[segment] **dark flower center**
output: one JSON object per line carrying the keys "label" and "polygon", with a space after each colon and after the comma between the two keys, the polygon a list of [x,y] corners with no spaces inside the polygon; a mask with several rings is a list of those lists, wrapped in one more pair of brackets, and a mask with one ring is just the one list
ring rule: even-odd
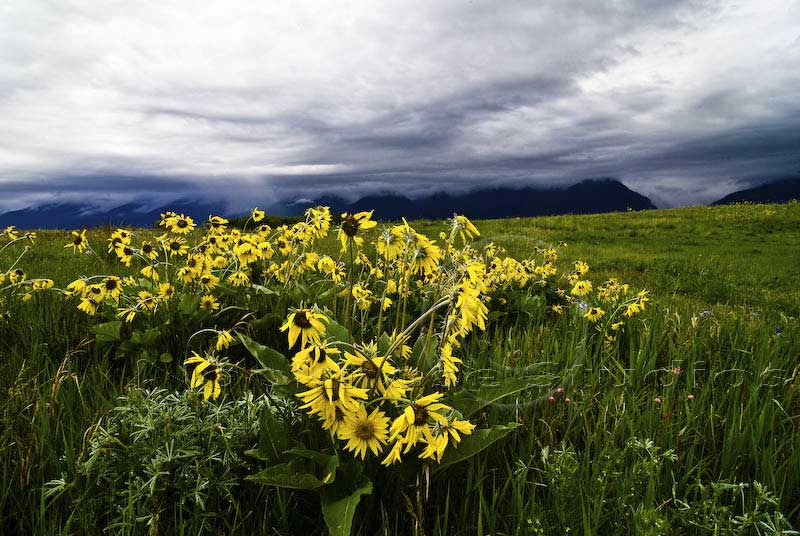
{"label": "dark flower center", "polygon": [[369,421],[364,421],[366,422],[359,423],[355,431],[356,435],[359,439],[367,441],[375,437],[375,429],[373,423]]}
{"label": "dark flower center", "polygon": [[370,359],[366,359],[361,366],[362,371],[367,378],[371,379],[375,379],[378,375],[379,371],[377,366]]}
{"label": "dark flower center", "polygon": [[180,243],[176,241],[177,242],[172,242],[170,245],[170,249],[174,251],[177,251],[181,249],[181,245]]}
{"label": "dark flower center", "polygon": [[347,216],[342,222],[341,227],[342,231],[349,237],[353,237],[357,234],[359,229],[358,225],[358,221],[352,216]]}
{"label": "dark flower center", "polygon": [[84,239],[80,236],[76,236],[73,241],[74,246],[75,245],[79,245],[82,244],[83,240]]}
{"label": "dark flower center", "polygon": [[293,323],[302,329],[307,329],[313,327],[307,315],[306,311],[299,311],[294,314]]}
{"label": "dark flower center", "polygon": [[146,244],[142,246],[142,250],[144,254],[150,254],[153,250],[152,246],[150,244]]}
{"label": "dark flower center", "polygon": [[202,375],[205,380],[212,381],[216,381],[218,378],[218,372],[216,366],[210,365],[205,369],[203,370]]}
{"label": "dark flower center", "polygon": [[414,412],[415,417],[414,424],[416,426],[423,426],[428,422],[429,416],[428,410],[424,408],[415,404],[412,404],[412,408]]}
{"label": "dark flower center", "polygon": [[124,247],[123,250],[124,255],[129,256],[133,254],[133,250],[129,247]]}
{"label": "dark flower center", "polygon": [[113,279],[110,279],[105,282],[105,288],[110,291],[111,291],[117,288],[117,281]]}
{"label": "dark flower center", "polygon": [[188,227],[188,222],[185,220],[178,220],[177,225],[180,228],[184,228]]}
{"label": "dark flower center", "polygon": [[316,362],[319,363],[323,363],[326,359],[326,350],[323,348],[316,348]]}

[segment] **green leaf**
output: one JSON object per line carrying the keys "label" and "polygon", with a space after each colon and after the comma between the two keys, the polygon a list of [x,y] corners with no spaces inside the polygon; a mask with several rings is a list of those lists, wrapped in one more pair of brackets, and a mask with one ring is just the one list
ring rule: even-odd
{"label": "green leaf", "polygon": [[259,454],[267,461],[274,463],[280,460],[282,456],[289,446],[286,430],[277,419],[273,413],[271,408],[265,407],[261,410],[260,419],[260,433],[258,449]]}
{"label": "green leaf", "polygon": [[96,336],[96,340],[99,342],[114,342],[120,340],[120,332],[122,325],[122,321],[118,320],[98,324],[93,329]]}
{"label": "green leaf", "polygon": [[[349,477],[338,480],[333,484],[320,490],[320,496],[324,519],[331,536],[351,536],[353,518],[357,507],[363,495],[368,495],[372,493],[372,482],[358,471],[347,471]],[[348,469],[355,466],[352,464],[348,464]]]}
{"label": "green leaf", "polygon": [[489,447],[493,444],[506,436],[521,425],[517,423],[510,423],[507,425],[497,425],[487,429],[476,430],[471,435],[463,437],[461,442],[455,447],[451,445],[447,447],[441,462],[438,466],[434,466],[434,471],[440,471],[451,465],[461,462],[468,459]]}
{"label": "green leaf", "polygon": [[379,338],[377,342],[377,346],[379,355],[384,356],[388,351],[391,345],[391,340],[389,336],[385,331]]}
{"label": "green leaf", "polygon": [[333,337],[336,341],[343,342],[350,342],[351,338],[350,334],[346,328],[332,319],[328,323],[325,333],[327,337]]}
{"label": "green leaf", "polygon": [[245,480],[256,482],[263,485],[283,488],[307,490],[312,490],[317,489],[325,485],[325,483],[312,474],[305,472],[298,468],[296,464],[290,462],[276,465],[269,467],[254,475],[245,476]]}
{"label": "green leaf", "polygon": [[194,294],[184,294],[179,304],[178,309],[180,313],[186,316],[189,316],[198,311],[201,296]]}
{"label": "green leaf", "polygon": [[339,465],[339,460],[338,455],[327,455],[320,452],[303,448],[294,448],[286,451],[287,454],[292,454],[313,461],[319,469],[318,475],[323,483],[328,484],[335,480],[337,469]]}
{"label": "green leaf", "polygon": [[[499,380],[499,385],[492,385],[484,387],[480,387],[475,390],[460,390],[451,397],[452,404],[451,405],[461,411],[465,418],[469,418],[477,413],[484,408],[506,397],[528,389],[536,388],[542,385],[550,385],[547,383],[540,383],[532,378],[508,378]],[[542,382],[546,379],[542,378]]]}
{"label": "green leaf", "polygon": [[258,343],[246,335],[238,333],[239,338],[245,347],[256,359],[263,368],[274,373],[269,375],[273,383],[282,384],[288,383],[292,376],[290,364],[286,357],[278,351]]}
{"label": "green leaf", "polygon": [[410,361],[420,367],[424,365],[424,370],[420,369],[424,372],[427,372],[436,362],[436,352],[438,345],[438,338],[435,334],[431,336],[424,354],[422,353],[429,335],[425,331],[417,339],[412,349]]}
{"label": "green leaf", "polygon": [[262,285],[252,284],[251,287],[261,294],[270,295],[278,295],[279,293]]}

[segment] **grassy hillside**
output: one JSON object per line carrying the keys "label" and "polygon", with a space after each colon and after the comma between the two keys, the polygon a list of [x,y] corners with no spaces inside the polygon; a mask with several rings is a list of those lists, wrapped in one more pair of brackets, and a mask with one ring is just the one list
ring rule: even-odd
{"label": "grassy hillside", "polygon": [[[452,354],[462,358],[456,386],[447,390],[439,379],[444,350],[427,344],[449,330],[445,314],[411,324],[452,281],[470,285],[461,253],[436,268],[438,276],[413,285],[406,305],[398,294],[385,314],[374,303],[361,310],[343,282],[338,287],[311,272],[281,281],[265,278],[262,287],[220,285],[211,291],[183,285],[154,312],[139,311],[131,323],[117,321],[109,302],[90,317],[54,290],[23,297],[5,279],[0,332],[0,534],[323,534],[327,527],[352,525],[352,534],[790,534],[800,527],[800,333],[797,265],[800,257],[800,204],[783,205],[702,207],[670,210],[475,222],[482,234],[472,245],[479,251],[492,242],[519,260],[532,255],[539,267],[547,264],[536,251],[567,242],[559,249],[556,273],[536,283],[503,283],[486,272],[487,327],[460,335]],[[356,458],[297,403],[297,385],[285,358],[294,356],[280,327],[291,309],[311,302],[328,308],[334,340],[367,351],[369,339],[394,326],[412,326],[411,357],[395,358],[385,338],[375,347],[425,375],[421,386],[442,391],[444,401],[477,427],[456,447],[448,445],[441,465],[410,450],[398,465],[382,466],[383,455]],[[2,271],[16,262],[29,278],[50,277],[60,289],[78,276],[131,274],[105,246],[110,229],[93,229],[86,234],[96,254],[74,254],[62,247],[72,239],[68,232],[42,231],[28,253],[20,241],[0,253]],[[194,351],[213,350],[219,329],[241,335],[224,349],[222,393],[216,401],[188,385],[194,375],[182,362]],[[382,278],[345,256],[345,276],[380,295]],[[575,260],[587,261],[593,293],[570,297]],[[632,288],[622,302],[598,297],[601,284],[613,276]],[[623,313],[642,287],[652,292],[644,311],[629,317]],[[219,297],[221,311],[200,312],[196,299],[207,291]],[[447,230],[442,222],[413,222],[414,229],[432,238]],[[337,257],[340,247],[333,230],[314,250]],[[374,261],[379,225],[365,234],[365,254]],[[174,280],[185,256],[162,268],[162,281]],[[409,402],[374,400],[387,414]],[[136,230],[134,245],[154,237],[156,230]],[[587,319],[590,304],[606,311],[599,320]],[[464,319],[465,309],[452,305],[453,318]],[[303,253],[292,252],[286,258],[300,265]],[[267,273],[266,262],[250,274]]]}

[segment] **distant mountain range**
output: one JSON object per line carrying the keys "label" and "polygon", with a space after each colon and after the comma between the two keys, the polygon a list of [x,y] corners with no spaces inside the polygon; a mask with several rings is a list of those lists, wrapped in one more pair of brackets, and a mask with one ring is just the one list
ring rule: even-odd
{"label": "distant mountain range", "polygon": [[[334,213],[375,210],[375,217],[382,220],[417,219],[442,219],[457,213],[476,219],[517,217],[564,214],[581,214],[656,208],[650,199],[633,191],[614,178],[586,180],[566,188],[518,188],[502,187],[478,189],[464,193],[437,192],[420,198],[411,198],[393,193],[366,196],[354,202],[335,196],[324,196],[308,202],[285,201],[269,206],[259,205],[270,213],[284,215],[300,214],[309,206],[322,205],[329,206]],[[51,203],[0,214],[0,226],[14,225],[20,228],[87,228],[101,225],[132,226],[151,226],[160,219],[160,214],[168,210],[186,214],[198,221],[205,221],[209,215],[237,216],[206,200],[182,199],[159,207],[146,209],[134,202],[111,208],[103,208],[72,203]]]}
{"label": "distant mountain range", "polygon": [[218,207],[204,201],[181,200],[153,209],[143,209],[141,205],[131,203],[111,208],[101,208],[73,203],[51,203],[0,214],[0,227],[11,225],[24,229],[76,229],[94,227],[103,225],[120,226],[151,227],[161,219],[160,215],[168,210],[186,214],[201,221],[207,219],[209,215],[217,213]]}
{"label": "distant mountain range", "polygon": [[302,205],[294,205],[298,209],[304,209],[311,205],[322,204],[330,207],[335,213],[374,210],[377,218],[396,221],[402,217],[410,219],[442,219],[457,213],[476,219],[518,217],[564,214],[581,214],[656,208],[650,199],[633,191],[617,180],[611,179],[587,180],[566,188],[518,188],[502,187],[479,189],[463,193],[452,194],[441,192],[414,199],[396,194],[371,195],[352,202],[333,196],[326,196]]}
{"label": "distant mountain range", "polygon": [[746,202],[759,203],[779,203],[791,201],[793,199],[800,200],[800,177],[791,177],[759,186],[734,192],[712,203],[714,205],[720,205]]}

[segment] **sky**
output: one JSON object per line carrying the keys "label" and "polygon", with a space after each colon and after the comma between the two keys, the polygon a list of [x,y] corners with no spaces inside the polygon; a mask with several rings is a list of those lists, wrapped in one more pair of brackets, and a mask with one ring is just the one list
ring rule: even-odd
{"label": "sky", "polygon": [[0,0],[0,210],[56,200],[107,203],[201,194],[233,208],[332,193],[351,198],[386,190],[413,196],[437,190],[458,191],[488,185],[568,185],[587,178],[614,177],[663,206],[707,203],[746,186],[781,176],[800,175],[800,1],[493,1],[205,1]]}

